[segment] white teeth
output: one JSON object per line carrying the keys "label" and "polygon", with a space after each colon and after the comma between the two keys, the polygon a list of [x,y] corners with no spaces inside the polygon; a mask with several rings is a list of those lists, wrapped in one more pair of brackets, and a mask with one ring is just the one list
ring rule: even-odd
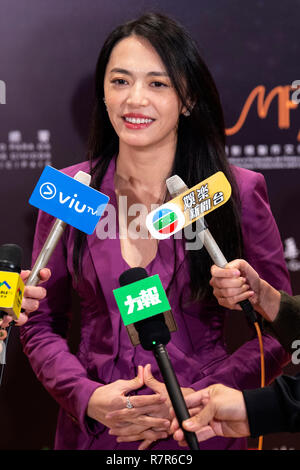
{"label": "white teeth", "polygon": [[125,121],[129,122],[133,124],[145,124],[150,123],[154,120],[151,119],[145,118],[137,118],[125,117]]}

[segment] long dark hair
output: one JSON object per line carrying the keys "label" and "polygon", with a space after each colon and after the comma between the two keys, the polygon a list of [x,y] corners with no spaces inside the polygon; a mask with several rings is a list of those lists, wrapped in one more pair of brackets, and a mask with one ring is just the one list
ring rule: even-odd
{"label": "long dark hair", "polygon": [[[168,17],[155,13],[148,13],[138,19],[126,23],[116,28],[105,41],[97,62],[95,78],[95,93],[96,97],[88,146],[88,157],[91,163],[92,187],[99,189],[103,178],[111,160],[118,152],[118,137],[109,120],[103,100],[104,94],[104,78],[107,64],[114,46],[121,40],[132,35],[139,36],[149,41],[163,61],[172,83],[181,101],[190,111],[190,117],[179,116],[177,146],[172,174],[178,174],[189,187],[191,187],[218,171],[222,171],[230,182],[232,189],[232,197],[225,205],[207,215],[206,220],[211,232],[228,260],[242,256],[242,240],[240,222],[240,207],[238,190],[225,153],[225,127],[223,113],[218,92],[211,74],[200,56],[196,45],[183,27]],[[191,293],[193,299],[202,299],[212,293],[209,285],[211,260],[205,249],[188,251]],[[80,276],[81,258],[85,236],[80,232],[76,232],[73,260],[75,272]],[[95,165],[95,159],[99,159]]]}

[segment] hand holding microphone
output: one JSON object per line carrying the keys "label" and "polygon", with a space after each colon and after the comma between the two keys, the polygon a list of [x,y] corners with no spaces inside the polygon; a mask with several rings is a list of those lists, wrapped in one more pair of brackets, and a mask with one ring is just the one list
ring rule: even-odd
{"label": "hand holding microphone", "polygon": [[[10,329],[7,329],[13,319],[19,325],[24,324],[27,320],[28,313],[37,309],[39,304],[39,300],[45,296],[45,292],[43,288],[38,287],[34,287],[29,290],[24,289],[24,280],[26,280],[31,271],[21,271],[21,267],[22,250],[18,245],[10,244],[5,244],[0,247],[0,364],[5,364],[6,360],[6,345]],[[50,277],[50,271],[46,270],[41,274],[45,281]],[[2,372],[0,378],[0,385],[2,378]],[[22,307],[26,310],[21,311]]]}
{"label": "hand holding microphone", "polygon": [[219,304],[227,308],[235,310],[242,310],[239,303],[249,300],[257,312],[261,314],[266,320],[270,322],[274,321],[279,311],[281,294],[277,290],[264,280],[260,278],[257,272],[253,269],[249,263],[244,260],[238,259],[229,263],[223,268],[213,265],[211,268],[212,277],[209,284],[214,288],[213,292]]}
{"label": "hand holding microphone", "polygon": [[[41,284],[48,281],[51,276],[51,271],[47,268],[42,268],[39,273],[40,283],[39,281],[39,286],[25,286],[19,318],[15,321],[15,325],[20,326],[26,323],[28,319],[29,314],[35,311],[39,308],[39,301],[46,297],[46,290],[44,287],[40,287]],[[11,315],[4,315],[2,319],[0,319],[0,327],[4,328],[8,327],[13,318]],[[30,270],[21,270],[20,276],[25,284],[31,272]],[[5,335],[2,333],[3,337]]]}
{"label": "hand holding microphone", "polygon": [[[201,228],[198,234],[199,237],[211,258],[217,267],[224,268],[228,263],[226,259],[211,233],[204,219],[204,215],[217,208],[229,198],[231,194],[231,188],[223,173],[219,172],[209,178],[200,184],[202,188],[206,188],[207,190],[206,197],[210,194],[214,194],[212,199],[218,203],[211,205],[211,201],[207,205],[208,211],[205,205],[202,212],[198,208],[197,216],[193,220],[190,215],[189,224],[193,221],[199,220],[201,224]],[[172,199],[178,203],[178,198],[184,198],[188,188],[184,181],[178,176],[178,175],[174,175],[167,179],[166,182],[169,192],[176,199]],[[257,322],[257,315],[247,297],[244,299],[239,301],[239,305],[246,315],[247,319],[253,324]],[[216,178],[216,183],[213,179],[220,174],[220,177]],[[208,189],[207,187],[210,182],[210,188]],[[205,200],[210,201],[210,198]],[[195,214],[193,210],[193,217]]]}
{"label": "hand holding microphone", "polygon": [[[27,315],[38,308],[40,300],[45,297],[46,293],[45,289],[41,287],[24,287],[24,283],[30,275],[30,271],[21,271],[21,267],[22,250],[18,245],[10,244],[5,244],[0,247],[0,310],[1,314],[0,319],[1,337],[2,341],[6,338],[7,334],[5,330],[13,319],[17,325],[24,324],[27,320]],[[51,274],[49,269],[45,269],[41,271],[41,282],[48,280]]]}
{"label": "hand holding microphone", "polygon": [[[245,437],[250,435],[249,425],[246,407],[243,395],[241,391],[219,384],[215,384],[189,395],[186,399],[187,406],[189,407],[191,418],[183,422],[182,425],[185,430],[195,432],[199,442],[204,441],[216,436],[236,438]],[[175,440],[182,446],[187,446],[183,432],[179,427],[173,411],[173,419],[171,427],[171,431]]]}

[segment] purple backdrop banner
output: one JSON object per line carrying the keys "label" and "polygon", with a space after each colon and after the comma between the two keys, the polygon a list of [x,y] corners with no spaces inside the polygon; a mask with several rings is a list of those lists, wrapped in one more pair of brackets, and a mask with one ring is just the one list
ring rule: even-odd
{"label": "purple backdrop banner", "polygon": [[[254,0],[246,6],[237,0],[217,1],[191,0],[187,2],[170,0],[152,1],[61,0],[0,0],[0,193],[2,212],[0,243],[17,243],[24,249],[24,268],[29,268],[34,229],[37,211],[28,204],[28,200],[45,165],[49,164],[58,169],[85,160],[87,134],[93,98],[93,74],[99,51],[107,34],[117,25],[150,10],[166,13],[182,23],[197,41],[202,55],[211,70],[219,89],[226,119],[227,137],[227,152],[230,162],[263,173],[267,182],[271,206],[280,230],[294,293],[300,293],[300,225],[298,221],[300,153],[300,125],[299,94],[292,86],[296,80],[300,80],[299,65],[300,49],[299,42],[300,0],[293,0],[289,2]],[[0,449],[33,449],[52,448],[57,412],[57,405],[38,382],[21,350],[17,328],[13,328],[8,346],[6,366],[0,391],[1,419]],[[279,434],[264,437],[264,449],[300,449],[299,435]],[[234,313],[227,328],[228,340],[233,349],[248,338],[249,332],[240,317]],[[76,313],[69,346],[76,348],[78,331]],[[288,366],[285,372],[293,374],[300,370],[296,362]],[[257,440],[249,440],[249,447],[257,446]]]}

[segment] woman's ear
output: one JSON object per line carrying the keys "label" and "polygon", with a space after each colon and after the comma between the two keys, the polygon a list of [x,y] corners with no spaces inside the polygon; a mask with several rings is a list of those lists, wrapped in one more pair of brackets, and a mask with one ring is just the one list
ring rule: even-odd
{"label": "woman's ear", "polygon": [[181,115],[182,114],[186,117],[190,116],[191,113],[194,106],[194,105],[195,104],[190,101],[188,99],[185,106],[184,104],[181,111]]}
{"label": "woman's ear", "polygon": [[182,114],[186,117],[190,116],[190,112],[186,107],[185,110],[182,111]]}

